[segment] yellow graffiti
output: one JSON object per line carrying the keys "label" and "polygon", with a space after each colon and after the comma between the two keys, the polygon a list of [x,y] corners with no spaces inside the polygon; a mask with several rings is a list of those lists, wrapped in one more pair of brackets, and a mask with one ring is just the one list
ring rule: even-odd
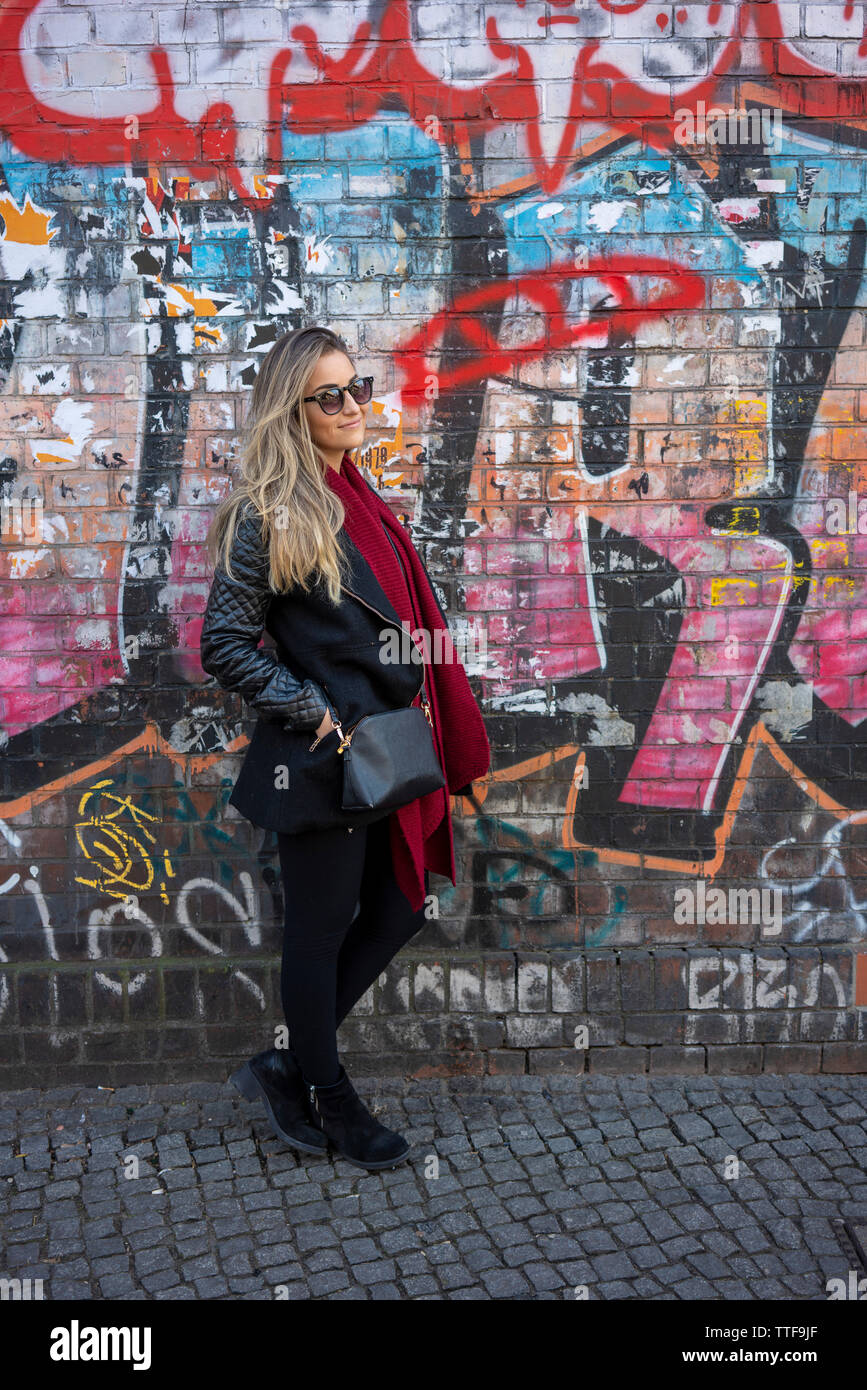
{"label": "yellow graffiti", "polygon": [[[406,442],[404,438],[402,415],[374,399],[369,429],[380,433],[372,433],[358,459],[359,463],[364,465],[374,477],[378,488],[400,488],[406,478],[402,473],[385,477],[386,470],[392,469],[395,465],[406,461]],[[393,438],[388,438],[386,432],[393,432]],[[392,419],[397,413],[397,420]]]}
{"label": "yellow graffiti", "polygon": [[[68,455],[62,455],[35,450],[34,455],[35,461],[41,464],[56,463],[69,464],[71,460]],[[75,440],[68,435],[56,441],[75,446]]]}
{"label": "yellow graffiti", "polygon": [[767,481],[767,469],[764,465],[758,466],[753,463],[740,462],[734,464],[734,490],[737,495],[753,492]]}
{"label": "yellow graffiti", "polygon": [[[145,892],[154,884],[155,873],[150,846],[156,843],[155,837],[145,822],[154,822],[158,817],[135,806],[129,794],[118,795],[106,790],[115,783],[110,778],[93,784],[81,797],[78,808],[79,821],[75,826],[76,839],[85,858],[97,866],[96,878],[75,875],[75,881],[119,899],[125,899],[133,892]],[[163,868],[167,878],[175,877],[168,851],[163,850]],[[160,897],[167,905],[169,900],[164,881],[160,886]]]}
{"label": "yellow graffiti", "polygon": [[824,555],[842,567],[850,564],[848,542],[837,539],[829,539],[811,538],[809,544],[812,555],[818,558]]}
{"label": "yellow graffiti", "polygon": [[745,589],[749,588],[755,590],[759,587],[757,581],[744,579],[739,577],[724,577],[713,579],[711,583],[711,606],[718,606],[726,604],[727,598],[727,591],[730,586],[735,586],[737,603],[742,606],[746,604],[747,600]]}
{"label": "yellow graffiti", "polygon": [[[219,324],[206,323],[194,323],[194,341],[196,347],[210,346],[215,347],[225,343],[225,337]],[[204,380],[206,370],[202,368],[199,373],[200,380]]]}
{"label": "yellow graffiti", "polygon": [[758,536],[761,516],[759,507],[744,505],[731,507],[731,519],[729,523],[713,528],[725,534],[741,536]]}
{"label": "yellow graffiti", "polygon": [[767,402],[762,399],[740,399],[735,401],[735,423],[740,424],[763,423],[767,420]]}
{"label": "yellow graffiti", "polygon": [[843,585],[848,598],[854,598],[855,594],[855,579],[840,575],[828,575],[824,577],[824,588],[827,590],[836,584]]}

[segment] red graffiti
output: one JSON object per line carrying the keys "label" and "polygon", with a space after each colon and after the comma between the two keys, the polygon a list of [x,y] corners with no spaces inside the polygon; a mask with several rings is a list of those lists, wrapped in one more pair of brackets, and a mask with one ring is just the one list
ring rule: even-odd
{"label": "red graffiti", "polygon": [[[558,148],[550,163],[543,153],[541,85],[530,46],[501,38],[495,16],[487,17],[485,35],[492,59],[511,67],[474,85],[455,85],[436,76],[415,54],[409,0],[389,0],[375,34],[369,21],[358,23],[341,58],[329,57],[311,25],[295,25],[291,35],[320,75],[318,81],[285,81],[296,50],[282,47],[272,57],[268,78],[267,151],[272,171],[282,167],[282,130],[310,133],[357,127],[398,103],[430,138],[443,146],[467,150],[470,139],[506,122],[525,127],[527,154],[544,192],[559,188],[575,155],[583,123],[602,123],[615,132],[627,132],[658,148],[671,148],[676,112],[715,98],[722,80],[735,70],[744,40],[755,40],[769,90],[794,114],[845,117],[865,115],[865,84],[843,80],[802,57],[787,39],[777,3],[743,3],[731,7],[731,28],[721,33],[711,70],[694,83],[681,86],[672,78],[652,91],[606,56],[606,41],[580,36],[580,13],[538,19],[542,33],[554,19],[574,21],[576,54],[569,101]],[[249,193],[237,164],[237,119],[229,102],[214,101],[196,123],[178,114],[168,49],[156,46],[150,52],[158,98],[150,112],[122,117],[79,116],[39,100],[32,91],[22,63],[22,32],[40,0],[22,0],[22,4],[0,8],[0,124],[23,154],[67,164],[181,164],[197,179],[223,176],[250,209],[263,205],[269,198]],[[726,15],[723,6],[711,5],[700,21],[697,6],[675,12],[647,42],[668,41],[680,29],[686,38],[696,22],[715,28]],[[622,15],[643,9],[640,0],[597,0],[602,10]]]}
{"label": "red graffiti", "polygon": [[[438,394],[510,369],[522,363],[605,334],[613,327],[625,335],[633,335],[640,325],[670,313],[696,308],[705,302],[705,285],[701,276],[667,260],[650,256],[625,255],[589,259],[586,267],[576,267],[573,262],[559,263],[545,270],[498,281],[460,296],[440,311],[415,335],[400,345],[395,358],[408,377],[401,391],[402,403],[425,398],[434,378]],[[475,316],[476,310],[490,309],[520,295],[538,306],[544,318],[544,329],[535,341],[517,346],[502,347],[491,334],[483,319]],[[587,276],[604,283],[619,302],[602,316],[576,323],[563,301],[561,289],[568,280]],[[438,372],[429,362],[448,326],[456,326],[474,355],[445,372]],[[670,290],[640,303],[630,281],[637,276],[670,281]]]}

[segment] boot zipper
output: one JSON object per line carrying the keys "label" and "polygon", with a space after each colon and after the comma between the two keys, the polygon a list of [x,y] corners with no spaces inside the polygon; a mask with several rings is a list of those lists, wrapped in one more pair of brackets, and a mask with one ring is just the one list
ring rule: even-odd
{"label": "boot zipper", "polygon": [[315,1084],[309,1084],[309,1099],[311,1107],[319,1119],[320,1125],[322,1117],[318,1105],[315,1088]]}

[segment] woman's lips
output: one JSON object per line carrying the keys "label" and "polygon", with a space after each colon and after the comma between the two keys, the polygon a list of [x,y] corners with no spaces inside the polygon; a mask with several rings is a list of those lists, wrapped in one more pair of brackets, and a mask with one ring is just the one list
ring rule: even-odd
{"label": "woman's lips", "polygon": [[358,419],[339,426],[339,428],[347,428],[354,427],[361,423],[361,417]]}

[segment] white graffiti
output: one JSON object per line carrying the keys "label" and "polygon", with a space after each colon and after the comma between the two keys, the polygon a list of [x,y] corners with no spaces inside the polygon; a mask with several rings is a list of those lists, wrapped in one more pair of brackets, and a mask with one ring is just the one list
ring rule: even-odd
{"label": "white graffiti", "polygon": [[[791,836],[779,841],[764,854],[760,866],[761,877],[770,882],[780,884],[788,890],[793,908],[786,916],[783,924],[791,940],[800,941],[815,935],[819,927],[832,916],[846,912],[860,937],[867,937],[867,899],[858,899],[854,893],[850,876],[841,854],[844,833],[850,826],[867,824],[867,811],[857,811],[834,823],[825,833],[822,838],[825,855],[815,873],[802,879],[776,878],[768,867],[770,859],[790,846],[801,844]],[[813,901],[811,896],[819,886],[832,877],[842,882],[845,899],[844,907],[832,910]]]}
{"label": "white graffiti", "polygon": [[[240,872],[243,901],[213,879],[198,877],[183,885],[174,901],[177,926],[205,953],[212,956],[224,955],[223,948],[200,929],[201,915],[198,896],[217,895],[239,921],[250,947],[260,947],[262,937],[259,915],[259,899],[250,873]],[[161,931],[133,893],[124,898],[91,912],[87,927],[87,949],[89,960],[98,961],[111,956],[110,935],[119,918],[139,925],[147,933],[151,958],[159,958],[163,951]],[[55,962],[59,960],[49,909],[38,883],[33,879],[23,881],[21,890],[33,896],[41,922],[47,957]],[[50,991],[51,1029],[49,1036],[52,1045],[59,1046],[68,1035],[58,1030],[59,1007],[57,974],[52,974]],[[265,996],[260,986],[243,970],[233,965],[229,973],[253,996],[262,1012],[266,1006]],[[122,993],[123,980],[98,968],[93,977],[101,987],[118,996]],[[149,976],[145,970],[131,975],[127,983],[128,995],[133,996],[141,990]],[[0,974],[0,1019],[4,1016],[10,1001],[9,984],[5,974]],[[17,873],[0,885],[0,893],[7,892],[21,880]],[[0,965],[8,964],[8,957],[0,945]],[[39,871],[32,865],[29,873],[34,875]]]}
{"label": "white graffiti", "polygon": [[[824,984],[828,986],[834,998],[833,1008],[843,1011],[848,1008],[846,989],[837,970],[826,961],[817,962],[806,972],[802,990],[795,983],[782,981],[789,963],[785,956],[766,956],[741,951],[735,955],[720,956],[711,954],[690,958],[687,968],[688,1009],[695,1012],[716,1009],[730,1009],[742,1016],[744,1041],[753,1041],[756,1034],[756,1024],[749,1011],[765,1009],[786,1010],[776,1042],[789,1042],[798,1039],[798,1014],[794,1011],[818,1007]],[[847,1026],[846,1014],[840,1011],[831,1024],[831,1038],[845,1039]],[[696,1021],[687,1017],[685,1042],[697,1041]]]}
{"label": "white graffiti", "polygon": [[[807,973],[801,998],[796,984],[777,985],[778,978],[786,971],[787,958],[742,952],[732,956],[707,955],[689,958],[688,967],[688,1008],[694,1011],[724,1007],[741,1009],[815,1007],[818,1003],[822,982],[827,980],[832,987],[838,1008],[846,1008],[848,1004],[845,988],[837,971],[827,962],[816,963]],[[702,976],[714,978],[702,988]],[[753,977],[753,963],[755,967],[755,981]]]}
{"label": "white graffiti", "polygon": [[[258,918],[258,897],[250,874],[242,871],[239,875],[245,899],[243,903],[227,889],[213,880],[203,877],[192,879],[182,887],[175,900],[177,926],[202,950],[209,955],[223,955],[222,947],[204,934],[193,922],[200,919],[200,913],[191,910],[190,897],[195,892],[219,895],[239,920],[249,944],[255,948],[261,944],[261,930]],[[158,957],[162,954],[162,939],[158,928],[141,906],[136,895],[130,894],[123,900],[92,912],[88,932],[88,954],[92,960],[102,959],[100,934],[113,923],[118,913],[123,913],[127,920],[138,922],[149,933],[151,956]],[[230,973],[253,995],[262,1010],[266,1007],[262,989],[243,971],[234,966]],[[106,989],[120,993],[122,982],[101,971],[95,971],[95,978]],[[128,991],[132,995],[143,986],[147,978],[147,972],[140,972],[129,980]]]}

